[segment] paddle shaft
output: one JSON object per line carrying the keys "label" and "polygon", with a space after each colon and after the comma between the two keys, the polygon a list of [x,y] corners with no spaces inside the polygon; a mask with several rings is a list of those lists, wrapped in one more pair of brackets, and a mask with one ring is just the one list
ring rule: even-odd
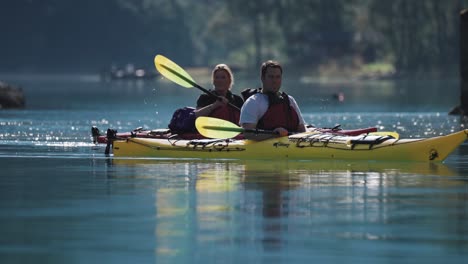
{"label": "paddle shaft", "polygon": [[[218,96],[212,92],[202,87],[196,83],[177,72],[170,68],[162,64],[160,64],[160,66],[171,72],[173,74],[195,87],[207,94],[214,97],[218,99]],[[229,102],[228,103],[229,105],[234,108],[240,111],[240,108],[239,108],[235,105]]]}
{"label": "paddle shaft", "polygon": [[248,132],[246,133],[264,134],[275,135],[279,134],[275,131],[266,130],[256,129],[246,129],[239,127],[228,127],[214,126],[206,125],[202,128],[208,129],[222,131],[235,132],[244,133]]}
{"label": "paddle shaft", "polygon": [[[211,125],[203,125],[203,129],[222,131],[232,132],[245,133],[266,134],[273,135],[277,135],[279,134],[275,131],[258,129],[246,129],[239,127],[227,127]],[[382,131],[380,132],[372,132],[368,133],[368,135],[379,136],[390,136],[398,140],[399,136],[396,132],[388,132]]]}

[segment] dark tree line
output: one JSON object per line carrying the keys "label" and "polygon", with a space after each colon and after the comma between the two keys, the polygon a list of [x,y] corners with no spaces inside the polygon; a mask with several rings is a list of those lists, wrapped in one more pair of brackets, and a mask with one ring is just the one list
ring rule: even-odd
{"label": "dark tree line", "polygon": [[120,64],[131,62],[150,67],[154,54],[163,53],[180,64],[189,66],[208,65],[223,61],[246,68],[258,68],[259,62],[270,57],[297,67],[314,68],[333,59],[343,63],[358,58],[365,63],[384,62],[393,64],[399,72],[406,73],[441,71],[452,71],[457,68],[459,31],[458,15],[462,8],[468,8],[468,0],[394,0],[390,1],[368,0],[204,0],[105,0],[101,1],[45,0],[40,1],[17,0],[0,2],[0,46],[1,70],[35,71],[42,70],[71,70],[94,71],[113,63]]}

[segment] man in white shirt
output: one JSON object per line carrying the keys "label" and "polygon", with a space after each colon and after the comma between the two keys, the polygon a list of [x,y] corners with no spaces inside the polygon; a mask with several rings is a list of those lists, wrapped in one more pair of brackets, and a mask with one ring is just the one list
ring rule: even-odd
{"label": "man in white shirt", "polygon": [[[305,123],[297,103],[293,97],[279,91],[281,87],[282,79],[282,67],[278,62],[269,60],[263,63],[261,69],[261,74],[262,88],[256,93],[252,95],[247,99],[242,107],[240,117],[240,125],[246,129],[256,129],[273,130],[280,136],[286,136],[290,133],[297,132],[306,132]],[[245,133],[244,136],[249,139],[262,140],[272,137],[253,133]]]}

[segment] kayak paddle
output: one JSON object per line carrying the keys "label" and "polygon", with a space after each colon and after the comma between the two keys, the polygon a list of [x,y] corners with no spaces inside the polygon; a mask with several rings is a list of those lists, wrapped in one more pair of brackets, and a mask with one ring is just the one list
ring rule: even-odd
{"label": "kayak paddle", "polygon": [[229,121],[221,119],[209,117],[201,116],[196,119],[195,124],[197,129],[200,134],[208,138],[232,138],[242,133],[249,132],[253,133],[275,135],[278,134],[274,131],[265,130],[257,129],[244,129]]}
{"label": "kayak paddle", "polygon": [[[195,124],[197,129],[200,134],[208,138],[232,138],[242,133],[249,132],[249,133],[264,134],[274,135],[278,134],[274,131],[269,130],[253,129],[245,129],[229,121],[221,119],[209,117],[202,116],[197,118]],[[379,131],[381,132],[374,132],[368,133],[368,135],[377,136],[391,136],[396,139],[399,139],[399,134],[395,132]],[[309,132],[303,132],[306,134],[310,134]],[[312,132],[313,134],[322,132]]]}
{"label": "kayak paddle", "polygon": [[[162,55],[156,55],[154,59],[154,63],[156,68],[160,73],[162,75],[168,79],[179,85],[184,87],[189,88],[195,87],[207,94],[216,98],[218,98],[218,96],[212,92],[198,85],[188,73],[178,65],[166,57]],[[240,111],[240,109],[236,106],[231,103],[227,103],[231,106]]]}

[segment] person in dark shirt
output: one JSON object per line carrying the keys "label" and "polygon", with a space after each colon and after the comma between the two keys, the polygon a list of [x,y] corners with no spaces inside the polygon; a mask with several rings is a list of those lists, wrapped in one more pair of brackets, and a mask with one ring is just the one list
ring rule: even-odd
{"label": "person in dark shirt", "polygon": [[213,87],[210,91],[219,97],[206,94],[202,94],[197,101],[197,106],[195,112],[196,117],[205,116],[213,117],[227,120],[236,124],[239,124],[240,110],[244,102],[242,97],[232,93],[231,89],[234,82],[234,77],[230,68],[225,64],[217,64],[212,71],[212,79]]}

